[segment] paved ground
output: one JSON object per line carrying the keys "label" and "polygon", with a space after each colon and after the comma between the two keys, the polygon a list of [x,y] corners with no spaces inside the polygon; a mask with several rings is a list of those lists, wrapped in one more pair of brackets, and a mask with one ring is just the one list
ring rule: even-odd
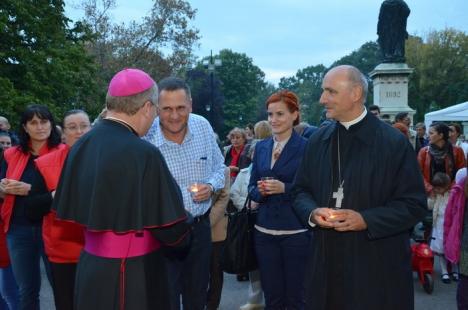
{"label": "paved ground", "polygon": [[[447,310],[456,309],[455,297],[456,291],[456,284],[452,282],[451,284],[445,284],[441,282],[438,270],[438,263],[437,260],[435,264],[436,268],[435,283],[434,292],[430,295],[426,294],[417,279],[415,274],[414,278],[415,294],[415,310],[425,310],[429,309],[434,310]],[[225,274],[225,284],[221,301],[220,310],[237,310],[247,300],[248,288],[248,282],[237,282],[235,276],[231,275]],[[52,292],[48,282],[43,273],[43,284],[41,292],[41,310],[53,310],[55,309],[53,301]]]}

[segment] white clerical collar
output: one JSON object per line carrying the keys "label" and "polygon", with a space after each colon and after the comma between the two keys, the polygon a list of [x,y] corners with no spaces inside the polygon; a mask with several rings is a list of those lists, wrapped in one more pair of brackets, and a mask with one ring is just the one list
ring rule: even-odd
{"label": "white clerical collar", "polygon": [[364,110],[360,116],[355,119],[348,122],[340,122],[340,124],[341,124],[348,130],[352,125],[356,124],[362,120],[363,120],[367,113],[367,110],[364,106]]}

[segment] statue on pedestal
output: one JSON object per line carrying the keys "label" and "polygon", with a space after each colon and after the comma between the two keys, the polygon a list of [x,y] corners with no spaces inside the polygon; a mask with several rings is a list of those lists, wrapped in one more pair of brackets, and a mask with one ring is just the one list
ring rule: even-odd
{"label": "statue on pedestal", "polygon": [[378,42],[382,52],[384,63],[405,63],[405,41],[408,37],[408,34],[406,30],[407,20],[410,13],[410,10],[404,0],[386,0],[381,4],[377,29],[378,38]]}

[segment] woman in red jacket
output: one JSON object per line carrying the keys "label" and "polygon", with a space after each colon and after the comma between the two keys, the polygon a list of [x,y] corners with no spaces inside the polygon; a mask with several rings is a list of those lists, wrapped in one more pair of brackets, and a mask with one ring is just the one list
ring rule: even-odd
{"label": "woman in red jacket", "polygon": [[[44,218],[43,227],[43,236],[46,255],[50,261],[53,280],[53,287],[55,304],[57,310],[73,309],[73,298],[76,266],[84,243],[83,227],[75,223],[57,220],[55,212],[51,212]],[[70,149],[79,138],[91,129],[90,121],[88,116],[83,110],[71,110],[64,115],[63,126],[63,132],[66,144],[66,147],[60,149],[36,160],[36,165],[43,177],[47,188],[53,195],[56,189],[64,162]]]}
{"label": "woman in red jacket", "polygon": [[[1,208],[1,218],[7,238],[7,242],[13,273],[19,288],[19,309],[39,309],[39,294],[41,281],[40,268],[40,257],[45,257],[42,238],[42,222],[44,214],[49,211],[52,200],[51,195],[43,185],[43,181],[34,164],[35,159],[57,149],[60,144],[60,136],[57,130],[53,116],[45,105],[29,105],[22,114],[19,129],[19,145],[8,149],[4,153],[4,160],[1,165],[0,172],[0,197],[4,198]],[[44,261],[47,270],[49,263],[45,258]]]}
{"label": "woman in red jacket", "polygon": [[418,156],[418,161],[423,174],[426,191],[428,195],[432,195],[432,179],[436,172],[441,172],[446,173],[450,178],[453,185],[456,172],[465,166],[465,156],[463,150],[460,148],[451,144],[449,140],[449,127],[444,123],[433,123],[429,129],[429,145],[420,150]]}

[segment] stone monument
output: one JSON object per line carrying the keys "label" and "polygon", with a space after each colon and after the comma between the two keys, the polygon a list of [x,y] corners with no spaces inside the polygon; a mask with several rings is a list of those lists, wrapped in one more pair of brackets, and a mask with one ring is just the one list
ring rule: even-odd
{"label": "stone monument", "polygon": [[377,30],[379,36],[378,41],[382,54],[382,62],[369,74],[373,81],[374,95],[374,104],[379,106],[381,110],[381,114],[388,114],[392,120],[397,113],[402,112],[408,112],[412,119],[415,111],[408,106],[408,84],[409,76],[413,71],[405,62],[405,41],[408,36],[406,29],[406,22],[411,10],[403,0],[385,0],[381,5]]}

